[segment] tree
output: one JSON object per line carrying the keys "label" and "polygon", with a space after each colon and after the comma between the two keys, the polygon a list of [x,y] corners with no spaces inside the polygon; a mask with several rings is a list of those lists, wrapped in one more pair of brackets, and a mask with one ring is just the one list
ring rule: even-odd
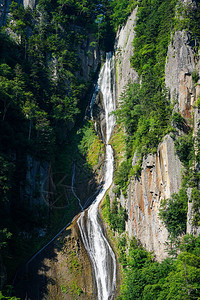
{"label": "tree", "polygon": [[170,235],[175,238],[176,237],[186,232],[187,212],[188,199],[187,196],[186,192],[184,189],[180,189],[178,194],[173,194],[171,198],[162,201],[160,210],[159,215],[167,229]]}

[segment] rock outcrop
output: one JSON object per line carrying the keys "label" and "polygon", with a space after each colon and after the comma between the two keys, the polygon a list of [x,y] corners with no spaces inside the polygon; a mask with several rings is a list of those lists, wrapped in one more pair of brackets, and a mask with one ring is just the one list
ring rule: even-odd
{"label": "rock outcrop", "polygon": [[78,49],[78,56],[80,61],[81,67],[81,72],[77,75],[83,80],[87,81],[91,80],[91,74],[94,74],[97,70],[100,64],[101,60],[101,54],[98,45],[95,41],[95,39],[90,33],[88,36],[82,43]]}
{"label": "rock outcrop", "polygon": [[168,233],[161,221],[159,217],[159,210],[162,199],[167,199],[174,193],[178,192],[181,184],[181,170],[182,166],[179,159],[175,153],[174,141],[168,134],[159,146],[156,154],[150,154],[145,158],[143,159],[141,177],[138,179],[132,179],[129,185],[127,193],[127,198],[122,197],[121,201],[128,213],[128,219],[126,227],[129,237],[134,236],[140,240],[147,250],[154,252],[157,260],[161,260],[166,257],[165,244],[168,238]]}
{"label": "rock outcrop", "polygon": [[[198,67],[194,52],[190,45],[190,38],[188,34],[184,31],[177,31],[174,35],[168,48],[167,58],[166,62],[165,71],[165,82],[166,86],[169,90],[170,94],[170,99],[175,102],[175,108],[186,118],[191,118],[191,108],[194,103],[196,95],[196,90],[192,78],[192,74],[196,71]],[[199,90],[199,88],[196,89]]]}
{"label": "rock outcrop", "polygon": [[[142,161],[142,170],[140,179],[131,179],[127,192],[127,197],[121,196],[120,199],[121,204],[126,208],[128,216],[126,227],[129,237],[136,236],[149,251],[154,251],[157,260],[161,260],[166,257],[165,244],[168,238],[168,233],[161,221],[159,217],[159,212],[161,200],[168,198],[179,190],[181,185],[182,171],[183,167],[178,157],[175,153],[174,140],[167,134],[159,146],[156,154],[152,155],[150,154]],[[196,137],[199,127],[200,114],[197,105],[197,100],[200,96],[200,87],[199,83],[200,67],[199,57],[194,51],[190,41],[190,37],[188,33],[184,31],[177,31],[173,36],[170,43],[166,60],[165,73],[165,84],[169,91],[170,100],[174,105],[174,110],[181,113],[188,123],[194,114],[194,138]],[[134,82],[138,80],[138,74],[130,67],[130,60],[133,53],[133,49],[132,44],[134,36],[134,26],[136,18],[136,11],[135,9],[129,18],[126,25],[118,32],[115,46],[117,63],[116,64],[118,100],[123,89],[129,81]],[[192,217],[192,204],[189,202],[187,232],[195,234],[199,232],[198,228],[194,228],[191,223]],[[198,81],[194,82],[194,72]],[[110,191],[111,200],[114,196],[111,190]],[[136,163],[133,158],[133,165]]]}
{"label": "rock outcrop", "polygon": [[[198,100],[200,96],[200,66],[199,53],[195,52],[191,44],[190,36],[187,32],[183,31],[179,31],[174,34],[168,49],[167,59],[165,69],[165,80],[166,86],[170,92],[171,100],[175,102],[175,110],[181,113],[184,118],[189,122],[193,119],[193,136],[195,140],[199,131],[200,111],[198,107]],[[193,204],[190,200],[191,191],[189,189],[188,194],[188,212],[187,233],[193,234],[197,235],[200,231],[200,228],[196,227],[192,224],[193,212],[192,208]],[[195,168],[199,169],[198,165],[195,166]]]}
{"label": "rock outcrop", "polygon": [[117,32],[115,44],[116,62],[116,73],[117,87],[117,91],[118,101],[120,97],[120,96],[128,82],[134,82],[138,80],[138,75],[136,71],[132,68],[131,67],[130,61],[131,57],[133,54],[133,45],[132,45],[135,34],[134,30],[134,26],[136,22],[136,17],[137,9],[135,9],[129,17],[124,27],[123,27]]}
{"label": "rock outcrop", "polygon": [[21,197],[23,202],[23,199],[27,199],[29,202],[31,208],[32,206],[32,209],[34,205],[46,205],[46,194],[48,187],[49,175],[49,171],[50,165],[46,162],[41,162],[36,160],[32,157],[28,155],[27,158],[27,162],[26,183],[24,191],[24,192],[21,191]]}

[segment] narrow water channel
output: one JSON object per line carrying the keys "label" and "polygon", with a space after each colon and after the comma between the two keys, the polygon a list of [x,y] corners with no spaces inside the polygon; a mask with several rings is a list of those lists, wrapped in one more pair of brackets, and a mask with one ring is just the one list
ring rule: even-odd
{"label": "narrow water channel", "polygon": [[114,57],[110,51],[106,57],[106,61],[100,73],[98,81],[98,90],[102,92],[105,112],[106,126],[106,131],[104,139],[106,150],[106,152],[104,182],[103,186],[93,203],[88,210],[82,212],[77,222],[79,227],[82,239],[91,261],[96,282],[97,290],[98,300],[108,300],[114,299],[116,288],[116,262],[115,255],[105,235],[98,209],[100,202],[108,189],[112,183],[113,177],[113,165],[114,161],[112,148],[109,142],[115,123],[115,119],[111,112],[115,110],[115,66]]}

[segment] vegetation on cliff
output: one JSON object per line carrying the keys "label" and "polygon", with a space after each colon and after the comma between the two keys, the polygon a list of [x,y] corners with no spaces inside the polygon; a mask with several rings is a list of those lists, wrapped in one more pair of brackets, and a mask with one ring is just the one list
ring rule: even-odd
{"label": "vegetation on cliff", "polygon": [[157,299],[161,300],[170,299],[198,299],[200,295],[200,286],[199,282],[200,272],[200,250],[199,246],[200,241],[200,237],[195,238],[193,235],[185,235],[183,238],[179,247],[179,254],[176,260],[169,258],[166,259],[161,263],[156,262],[152,254],[147,252],[141,245],[139,242],[134,239],[129,242],[129,251],[127,255],[127,248],[126,239],[122,238],[119,241],[119,246],[120,256],[124,270],[124,281],[121,288],[121,296],[117,298],[122,300],[135,299],[144,299],[149,300]]}
{"label": "vegetation on cliff", "polygon": [[[137,17],[135,29],[135,38],[133,43],[134,54],[130,62],[141,78],[137,83],[129,83],[121,96],[119,108],[115,114],[119,125],[125,129],[126,153],[126,158],[117,169],[114,179],[115,187],[113,191],[118,199],[121,191],[125,197],[130,177],[140,177],[142,160],[150,153],[156,153],[158,144],[168,132],[174,140],[177,154],[184,167],[182,187],[178,193],[163,201],[161,205],[160,216],[169,233],[169,239],[165,249],[172,258],[160,263],[155,262],[154,258],[139,245],[128,243],[125,235],[120,238],[119,243],[120,261],[124,269],[124,278],[119,299],[195,299],[199,297],[199,286],[198,282],[200,274],[198,265],[195,265],[195,260],[199,261],[199,237],[185,235],[188,209],[188,199],[192,202],[193,218],[193,225],[199,226],[199,173],[198,169],[199,161],[199,132],[194,139],[192,120],[184,119],[174,106],[173,101],[165,87],[165,65],[167,57],[168,46],[175,30],[183,29],[188,32],[189,42],[194,51],[196,60],[198,57],[200,31],[198,23],[200,6],[195,0],[193,4],[183,5],[182,1],[148,0],[138,2]],[[192,75],[193,83],[197,85],[199,77],[198,72],[194,71]],[[129,256],[125,254],[129,246]],[[188,196],[188,187],[192,194]]]}
{"label": "vegetation on cliff", "polygon": [[[171,119],[172,107],[169,101],[168,94],[164,85],[164,71],[165,63],[169,41],[174,22],[176,1],[170,1],[157,0],[153,1],[142,1],[138,2],[137,19],[135,30],[135,37],[133,42],[134,54],[131,60],[131,65],[138,73],[142,79],[140,83],[129,83],[120,98],[120,107],[116,112],[117,122],[125,127],[126,136],[126,142],[127,146],[126,153],[127,159],[132,160],[134,153],[137,158],[137,166],[132,167],[130,162],[126,169],[128,173],[123,182],[123,187],[116,178],[115,182],[122,190],[125,194],[129,176],[140,176],[142,158],[149,153],[156,153],[158,145],[161,141],[164,135],[171,131]],[[115,178],[119,177],[124,168],[120,167]]]}

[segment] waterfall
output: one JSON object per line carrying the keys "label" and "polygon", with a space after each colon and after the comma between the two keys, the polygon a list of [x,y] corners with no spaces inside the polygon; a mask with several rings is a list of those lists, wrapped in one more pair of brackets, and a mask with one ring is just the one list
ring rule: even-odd
{"label": "waterfall", "polygon": [[105,112],[106,126],[106,136],[105,141],[106,151],[105,168],[104,183],[102,188],[93,203],[87,211],[82,212],[77,222],[79,227],[82,239],[91,261],[96,282],[97,288],[98,300],[110,300],[114,298],[116,287],[116,261],[114,253],[106,238],[98,210],[99,203],[112,183],[113,177],[113,163],[114,161],[112,148],[108,143],[115,124],[115,117],[109,114],[115,110],[115,80],[114,57],[110,51],[106,57],[106,61],[100,73],[98,81],[98,89],[102,92]]}

